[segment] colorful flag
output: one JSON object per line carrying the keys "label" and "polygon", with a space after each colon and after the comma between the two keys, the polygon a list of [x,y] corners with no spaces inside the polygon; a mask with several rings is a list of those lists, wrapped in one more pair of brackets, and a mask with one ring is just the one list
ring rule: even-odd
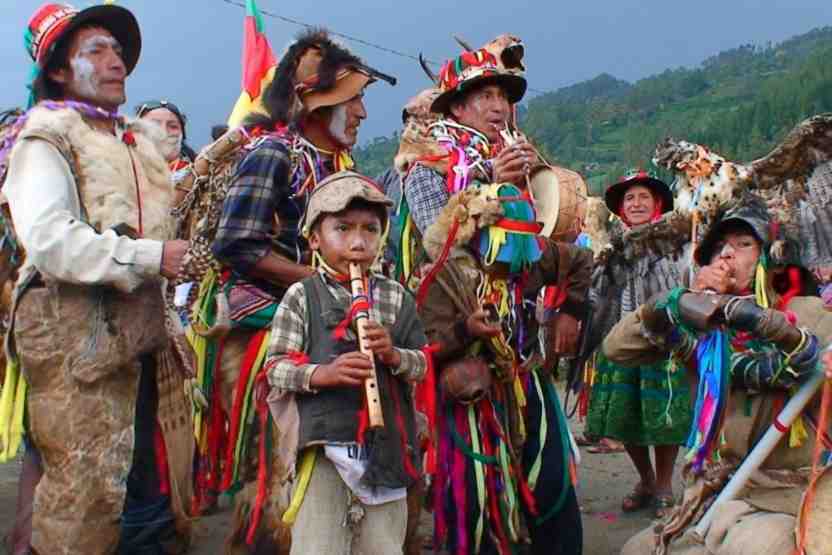
{"label": "colorful flag", "polygon": [[263,19],[257,8],[255,0],[246,0],[246,15],[244,25],[244,41],[242,57],[242,92],[227,123],[231,127],[237,127],[247,115],[254,111],[264,112],[261,100],[261,93],[274,77],[277,62],[263,29]]}

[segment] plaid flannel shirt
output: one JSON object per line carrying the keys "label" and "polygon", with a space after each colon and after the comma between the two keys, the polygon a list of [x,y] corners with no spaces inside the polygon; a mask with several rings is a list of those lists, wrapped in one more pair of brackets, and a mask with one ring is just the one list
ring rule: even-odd
{"label": "plaid flannel shirt", "polygon": [[[254,266],[270,252],[275,251],[292,261],[300,263],[307,244],[300,234],[299,225],[306,208],[306,197],[295,197],[291,182],[294,170],[288,148],[278,137],[264,137],[239,163],[223,204],[223,210],[212,248],[214,256],[236,274],[268,291],[274,289],[271,285],[255,278],[251,273]],[[332,160],[324,160],[324,176],[332,172]]]}
{"label": "plaid flannel shirt", "polygon": [[[310,385],[312,374],[318,365],[309,363],[299,364],[291,359],[291,354],[304,353],[308,350],[309,328],[305,290],[302,283],[295,283],[286,292],[272,322],[271,337],[266,360],[268,380],[271,386],[284,391],[314,392]],[[388,331],[392,328],[407,297],[407,293],[399,283],[379,275],[373,275],[369,285],[371,305],[369,313],[371,320],[381,323]],[[392,373],[410,381],[422,380],[427,367],[425,355],[419,350],[395,347],[401,356],[401,363],[398,368],[392,369]],[[344,306],[347,313],[352,302],[351,291],[321,270],[314,279],[322,279],[336,300]],[[354,342],[355,334],[348,329],[346,339]]]}
{"label": "plaid flannel shirt", "polygon": [[438,217],[450,197],[444,177],[437,172],[418,163],[408,174],[404,183],[404,191],[412,219],[422,236],[427,229]]}

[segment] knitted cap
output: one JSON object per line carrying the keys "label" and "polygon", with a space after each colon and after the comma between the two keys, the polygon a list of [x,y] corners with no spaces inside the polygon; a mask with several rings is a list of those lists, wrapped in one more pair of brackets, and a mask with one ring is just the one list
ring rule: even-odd
{"label": "knitted cap", "polygon": [[338,213],[346,208],[354,199],[361,199],[369,203],[389,208],[394,205],[393,201],[384,194],[376,183],[367,177],[352,171],[341,171],[326,178],[319,183],[311,194],[307,207],[302,229],[303,236],[308,238],[316,221],[321,215]]}
{"label": "knitted cap", "polygon": [[132,72],[138,61],[141,48],[141,37],[137,21],[131,12],[122,7],[110,4],[93,6],[82,10],[64,4],[48,3],[40,7],[33,15],[28,23],[24,38],[26,49],[39,69],[45,68],[59,41],[71,32],[84,24],[95,24],[107,29],[119,43],[123,52],[123,58],[128,74]]}

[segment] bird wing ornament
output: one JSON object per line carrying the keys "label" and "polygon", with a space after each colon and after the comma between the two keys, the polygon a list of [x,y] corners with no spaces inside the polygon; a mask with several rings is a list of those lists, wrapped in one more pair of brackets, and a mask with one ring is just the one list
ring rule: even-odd
{"label": "bird wing ornament", "polygon": [[732,204],[741,201],[746,192],[752,192],[764,199],[782,229],[780,235],[799,240],[804,247],[804,265],[817,271],[819,266],[829,266],[828,278],[832,278],[832,166],[832,114],[820,114],[802,121],[767,155],[749,163],[739,163],[728,160],[706,146],[682,140],[667,138],[656,147],[653,163],[672,171],[676,178],[673,187],[676,197],[676,210],[691,213],[693,223],[692,240],[696,241],[716,216]]}
{"label": "bird wing ornament", "polygon": [[805,180],[812,174],[816,167],[832,160],[832,114],[820,114],[807,119],[796,126],[772,152],[750,164],[756,187],[762,189],[775,187],[788,180]]}

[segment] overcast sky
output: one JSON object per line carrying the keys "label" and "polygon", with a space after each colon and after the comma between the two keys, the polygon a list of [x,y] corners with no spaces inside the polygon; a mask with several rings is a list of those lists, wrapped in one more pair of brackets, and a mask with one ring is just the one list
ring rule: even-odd
{"label": "overcast sky", "polygon": [[[537,90],[551,90],[594,77],[603,72],[631,81],[671,68],[696,65],[712,54],[747,43],[777,42],[817,27],[832,25],[832,0],[700,0],[694,3],[663,0],[494,1],[458,2],[449,0],[383,1],[257,0],[260,9],[328,28],[413,55],[423,52],[427,59],[444,60],[460,51],[450,37],[455,32],[477,46],[506,31],[525,40],[529,86]],[[195,148],[207,141],[211,124],[224,122],[240,92],[240,60],[244,9],[221,0],[117,0],[136,14],[143,31],[143,54],[128,84],[128,109],[149,98],[165,98],[177,103],[190,117],[189,134]],[[369,115],[361,130],[360,143],[396,129],[404,102],[429,83],[416,62],[360,44],[348,43],[368,64],[399,78],[396,88],[382,82],[372,86],[365,97]],[[31,61],[21,45],[26,22],[43,0],[2,0],[0,25],[0,108],[22,105],[26,97],[24,86]],[[295,25],[265,15],[265,30],[278,57],[300,29]],[[93,2],[76,2],[83,8]]]}

